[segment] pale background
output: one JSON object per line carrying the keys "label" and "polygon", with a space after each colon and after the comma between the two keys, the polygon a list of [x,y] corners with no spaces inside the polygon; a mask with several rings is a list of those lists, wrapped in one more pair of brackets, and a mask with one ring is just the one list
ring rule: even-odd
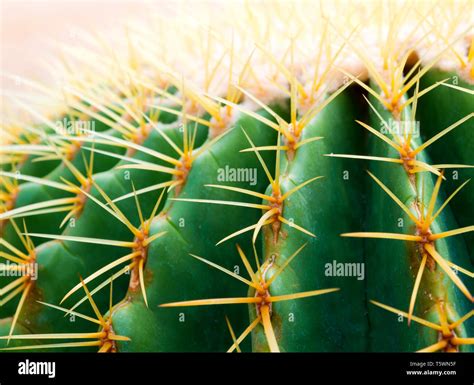
{"label": "pale background", "polygon": [[[146,1],[121,0],[111,1],[100,0],[96,1],[82,0],[47,0],[27,1],[0,0],[0,42],[1,46],[0,57],[0,68],[2,72],[13,74],[35,79],[46,79],[51,75],[47,69],[47,59],[55,52],[54,41],[74,43],[79,29],[93,30],[103,33],[114,30],[125,21],[146,16],[149,9]],[[2,90],[14,86],[11,80],[1,77],[0,84]]]}

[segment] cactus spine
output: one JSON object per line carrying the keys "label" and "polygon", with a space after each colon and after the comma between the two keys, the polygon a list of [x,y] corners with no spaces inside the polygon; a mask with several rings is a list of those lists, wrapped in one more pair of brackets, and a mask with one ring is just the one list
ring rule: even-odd
{"label": "cactus spine", "polygon": [[[81,67],[83,71],[70,71],[60,96],[44,85],[24,79],[31,89],[62,106],[51,112],[12,97],[15,108],[28,114],[30,121],[7,120],[3,125],[6,140],[0,149],[0,259],[0,347],[4,350],[84,350],[105,352],[176,351],[472,351],[473,338],[473,227],[472,178],[474,129],[472,108],[474,53],[471,20],[461,11],[469,2],[439,4],[434,8],[388,0],[375,8],[358,1],[347,7],[327,5],[307,13],[310,3],[272,3],[270,10],[257,4],[222,6],[221,16],[203,29],[195,26],[193,18],[215,10],[194,9],[193,15],[158,19],[146,30],[139,26],[128,36],[128,47],[114,55],[71,49],[69,68]],[[224,26],[232,20],[232,33]]]}

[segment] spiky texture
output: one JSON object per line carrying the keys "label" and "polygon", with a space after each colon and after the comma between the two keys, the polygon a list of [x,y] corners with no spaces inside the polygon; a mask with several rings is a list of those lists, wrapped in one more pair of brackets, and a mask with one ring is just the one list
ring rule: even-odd
{"label": "spiky texture", "polygon": [[124,39],[109,41],[84,34],[85,43],[97,42],[97,48],[63,47],[62,62],[54,67],[65,79],[59,89],[21,78],[30,93],[8,97],[11,107],[2,124],[0,212],[0,273],[0,340],[3,350],[69,350],[81,348],[93,351],[469,351],[474,342],[473,297],[472,178],[474,129],[473,121],[474,45],[468,2],[359,2],[343,3],[270,1],[191,6],[127,26]]}

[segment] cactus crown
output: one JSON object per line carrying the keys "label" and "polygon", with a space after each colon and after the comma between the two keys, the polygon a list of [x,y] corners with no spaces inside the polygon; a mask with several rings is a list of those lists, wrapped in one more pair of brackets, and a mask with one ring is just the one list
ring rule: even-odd
{"label": "cactus crown", "polygon": [[[315,1],[189,5],[187,12],[152,13],[148,25],[140,21],[127,26],[124,39],[90,38],[87,33],[77,47],[63,46],[57,77],[63,79],[58,89],[31,80],[16,78],[29,92],[20,97],[12,93],[3,120],[0,153],[0,263],[0,340],[2,350],[68,349],[81,347],[105,352],[128,351],[447,351],[469,351],[473,342],[472,310],[473,232],[472,178],[474,45],[468,2],[410,2],[393,0],[370,4],[362,1],[333,5]],[[391,312],[408,321],[397,323]]]}

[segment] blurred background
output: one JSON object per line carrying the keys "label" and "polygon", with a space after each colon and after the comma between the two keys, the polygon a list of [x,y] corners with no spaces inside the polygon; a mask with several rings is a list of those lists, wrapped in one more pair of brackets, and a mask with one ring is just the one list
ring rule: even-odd
{"label": "blurred background", "polygon": [[[120,29],[126,21],[146,16],[149,10],[149,2],[145,1],[121,0],[110,1],[102,0],[79,0],[0,0],[0,21],[1,29],[0,42],[1,47],[0,68],[2,72],[13,74],[38,80],[46,80],[53,75],[48,60],[57,49],[56,42],[76,44],[82,30],[104,34],[112,34]],[[15,86],[15,82],[2,76],[0,85],[3,90]]]}

